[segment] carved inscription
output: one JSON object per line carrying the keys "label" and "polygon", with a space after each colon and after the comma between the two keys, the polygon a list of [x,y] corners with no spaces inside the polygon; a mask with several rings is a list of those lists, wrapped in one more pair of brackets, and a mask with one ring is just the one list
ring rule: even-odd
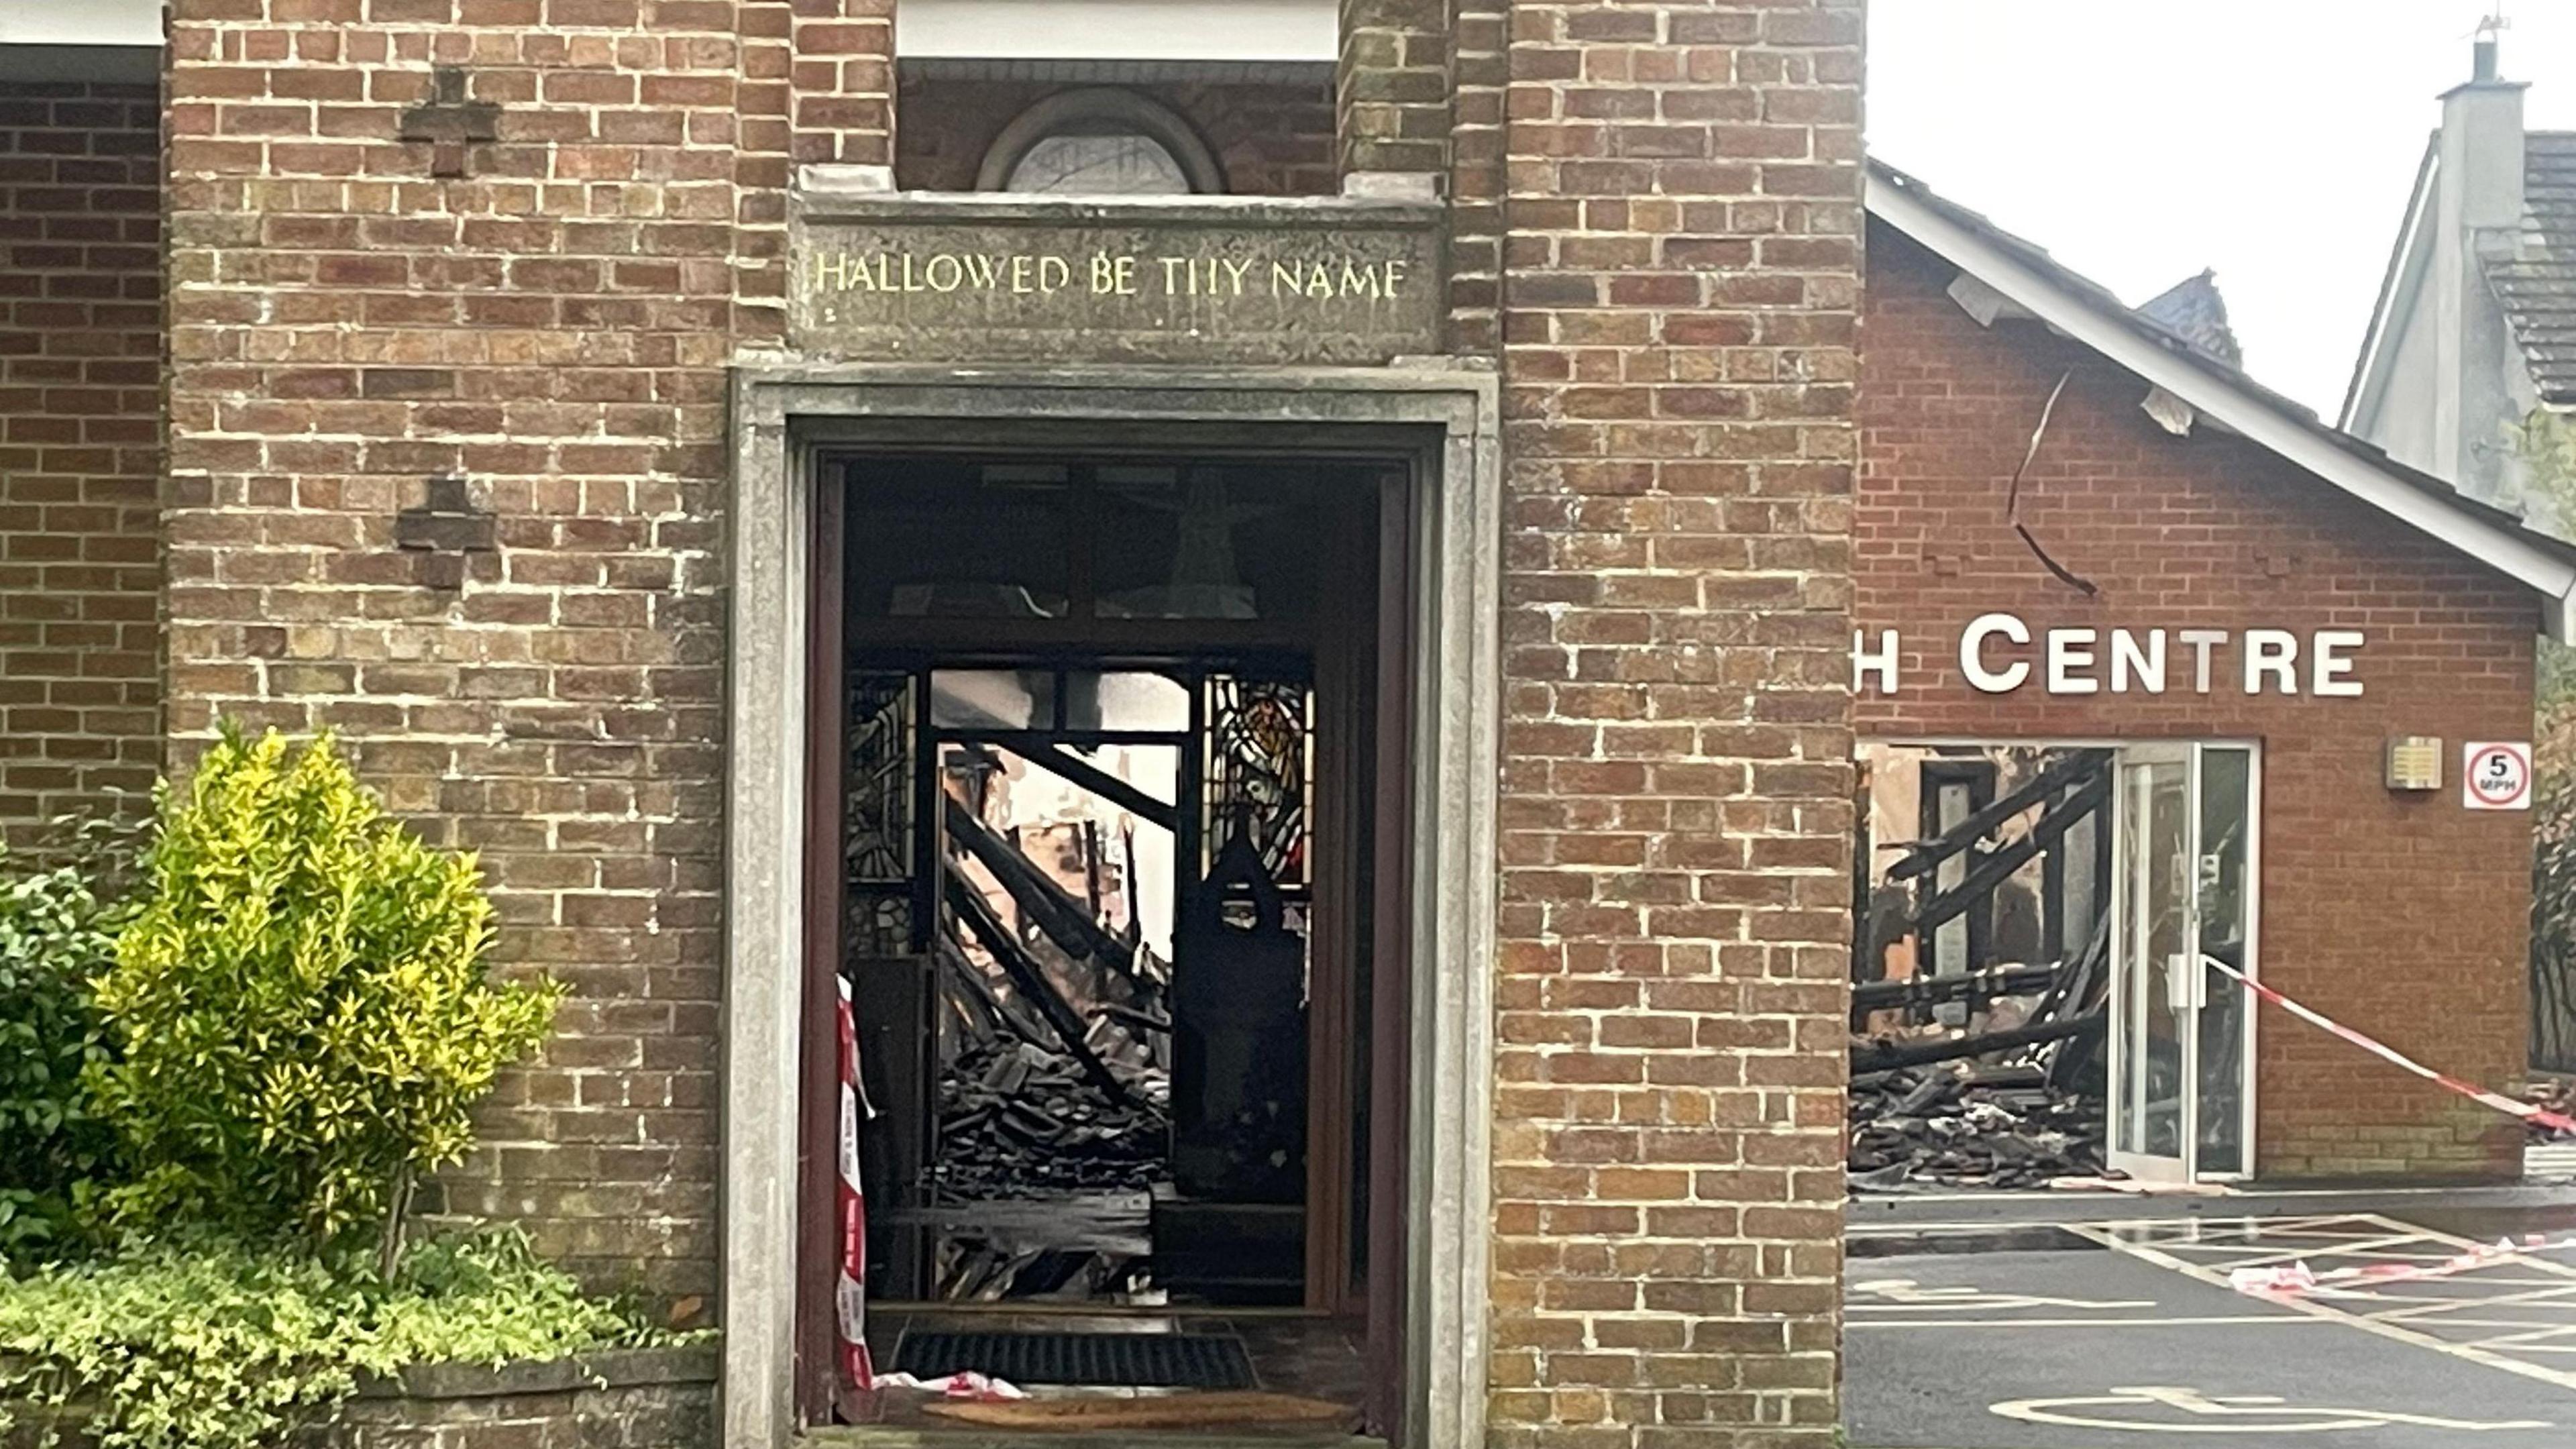
{"label": "carved inscription", "polygon": [[1398,299],[1411,280],[1411,262],[1404,258],[1275,259],[1094,253],[1084,257],[944,251],[928,253],[878,251],[874,253],[818,252],[811,260],[810,285],[815,293],[1004,293],[1018,297],[1050,297],[1076,290],[1103,297],[1136,297],[1153,293],[1172,298],[1239,299],[1260,294],[1274,300]]}
{"label": "carved inscription", "polygon": [[801,235],[792,273],[797,344],[810,354],[875,359],[1290,363],[1372,363],[1439,350],[1442,290],[1430,228],[1305,228],[905,223],[875,220],[810,226]]}

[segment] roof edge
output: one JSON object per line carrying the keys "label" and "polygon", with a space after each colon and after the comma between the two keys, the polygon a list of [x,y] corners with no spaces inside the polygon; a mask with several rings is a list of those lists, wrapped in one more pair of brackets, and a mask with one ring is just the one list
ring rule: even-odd
{"label": "roof edge", "polygon": [[2576,643],[2576,553],[2520,529],[2502,526],[2450,489],[2437,494],[2329,439],[2349,439],[2304,412],[2150,338],[2125,309],[2116,315],[2005,250],[1894,169],[1872,162],[1865,180],[1865,209],[2053,328],[2259,446],[2422,533],[2498,571],[2540,595],[2546,632],[2561,642]]}
{"label": "roof edge", "polygon": [[2436,178],[2440,135],[2436,131],[2428,140],[2374,304],[2337,419],[2339,427],[2352,428],[2366,393],[2376,393],[2374,374],[2403,279],[2419,271],[2416,261]]}

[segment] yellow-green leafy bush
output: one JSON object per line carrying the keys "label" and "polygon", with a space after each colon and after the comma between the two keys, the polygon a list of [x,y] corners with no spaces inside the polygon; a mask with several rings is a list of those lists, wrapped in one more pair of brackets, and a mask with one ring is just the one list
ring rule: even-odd
{"label": "yellow-green leafy bush", "polygon": [[132,1227],[195,1221],[254,1236],[292,1230],[326,1244],[363,1229],[386,1232],[385,1271],[410,1186],[419,1174],[461,1157],[472,1142],[468,1113],[505,1065],[531,1051],[547,1032],[561,990],[552,983],[496,984],[486,973],[494,922],[473,857],[432,848],[386,815],[325,737],[297,751],[273,731],[255,741],[230,730],[204,756],[184,791],[164,785],[133,912],[95,989],[118,1058],[93,1070],[100,1110],[119,1133],[137,1177],[111,1194],[116,1219]]}
{"label": "yellow-green leafy bush", "polygon": [[516,1231],[489,1231],[422,1243],[389,1283],[307,1251],[253,1247],[214,1238],[130,1244],[107,1256],[48,1267],[16,1281],[0,1278],[0,1441],[42,1443],[57,1437],[106,1449],[272,1449],[287,1443],[292,1427],[350,1394],[363,1374],[390,1375],[417,1364],[555,1359],[597,1349],[676,1341],[586,1296],[567,1275],[537,1259]]}

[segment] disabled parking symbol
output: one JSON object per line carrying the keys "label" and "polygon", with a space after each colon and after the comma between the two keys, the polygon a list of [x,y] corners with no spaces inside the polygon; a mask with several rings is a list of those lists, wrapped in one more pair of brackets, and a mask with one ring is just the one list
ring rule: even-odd
{"label": "disabled parking symbol", "polygon": [[2548,1421],[2522,1420],[2477,1421],[2391,1410],[2295,1404],[2274,1396],[2208,1396],[2190,1388],[2174,1386],[2118,1387],[2096,1396],[2013,1400],[1989,1405],[1992,1414],[2024,1422],[2071,1427],[2156,1433],[2241,1435],[2351,1431],[2404,1426],[2471,1433],[2552,1428]]}

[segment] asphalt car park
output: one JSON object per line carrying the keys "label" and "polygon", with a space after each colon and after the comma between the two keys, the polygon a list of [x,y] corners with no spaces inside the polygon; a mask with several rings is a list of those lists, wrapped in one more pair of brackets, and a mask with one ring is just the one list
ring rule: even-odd
{"label": "asphalt car park", "polygon": [[[1885,1253],[1854,1257],[1848,1291],[1847,1427],[1851,1444],[1869,1449],[2095,1449],[2192,1441],[2334,1449],[2446,1449],[2465,1444],[2554,1447],[2576,1442],[2576,1249],[2511,1213],[2432,1226],[2440,1212],[2336,1211],[2229,1216],[2223,1212],[2054,1224],[2046,1235],[1986,1236],[1980,1242],[2050,1242],[2049,1248]],[[2492,1238],[2450,1230],[2450,1226],[2496,1230]]]}

